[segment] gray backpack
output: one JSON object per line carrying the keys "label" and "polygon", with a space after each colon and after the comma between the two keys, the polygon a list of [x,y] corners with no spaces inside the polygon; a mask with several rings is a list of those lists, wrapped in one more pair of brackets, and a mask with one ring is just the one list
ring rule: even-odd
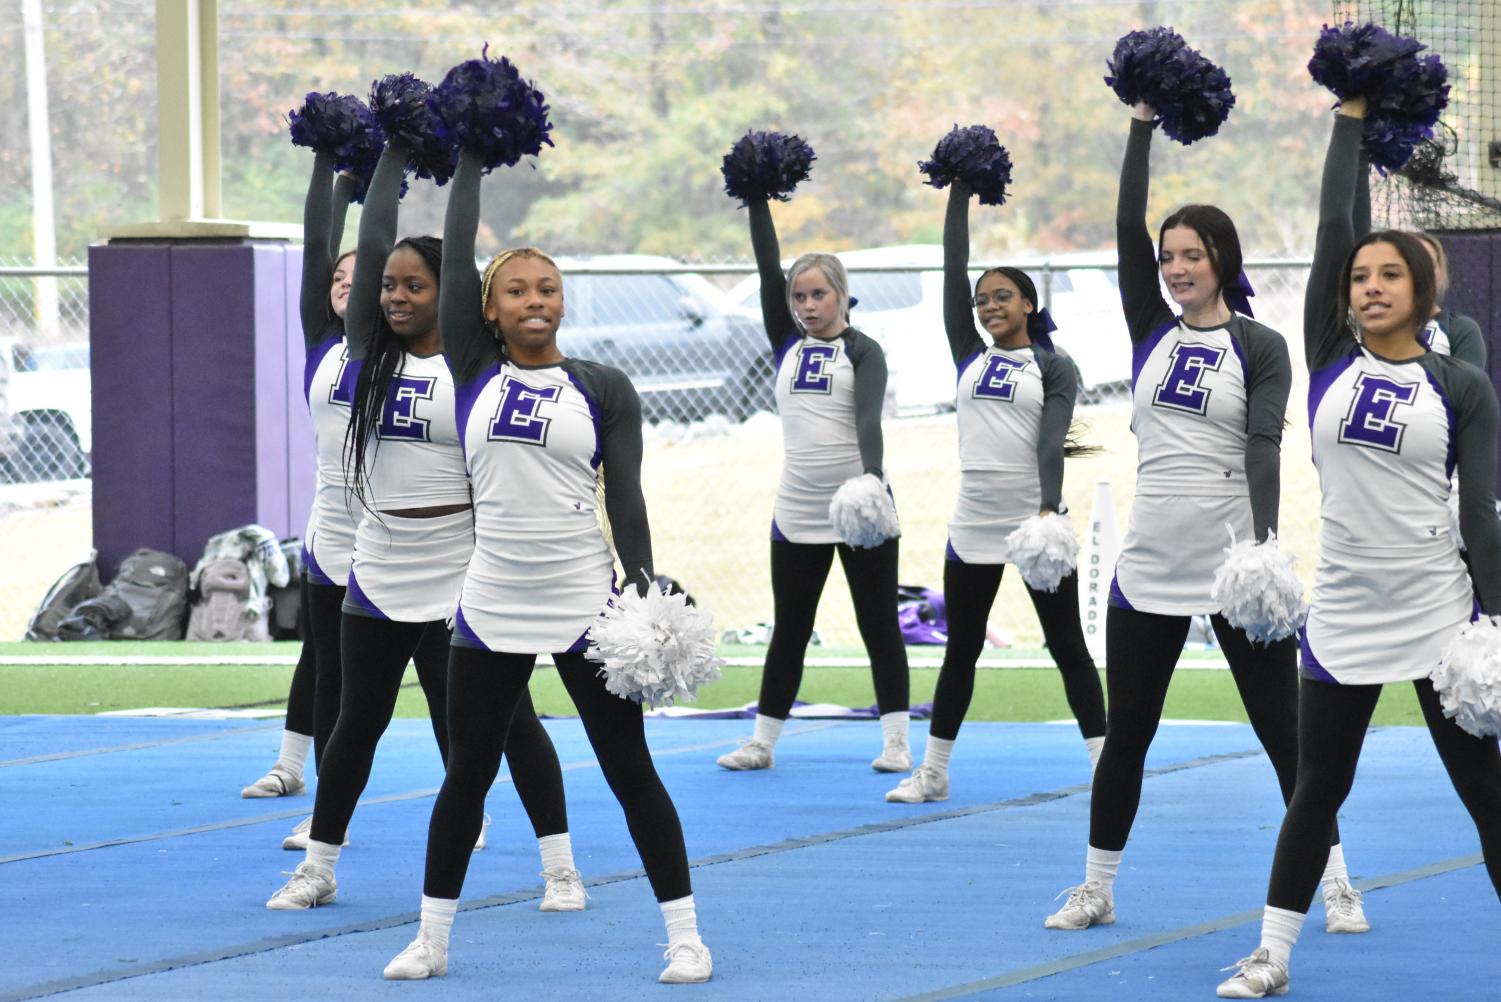
{"label": "gray backpack", "polygon": [[110,639],[157,640],[182,640],[187,608],[187,567],[181,559],[164,552],[143,548],[137,550],[124,560],[116,577],[103,591],[101,597],[119,598],[129,607],[130,615],[125,621],[110,624]]}
{"label": "gray backpack", "polygon": [[96,562],[97,552],[91,552],[88,559],[68,569],[49,589],[29,621],[24,638],[29,641],[56,641],[60,639],[59,626],[80,603],[99,595],[102,588]]}

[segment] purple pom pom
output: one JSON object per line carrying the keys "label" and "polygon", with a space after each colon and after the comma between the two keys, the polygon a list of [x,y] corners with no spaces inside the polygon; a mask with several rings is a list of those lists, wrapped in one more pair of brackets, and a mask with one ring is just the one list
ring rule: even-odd
{"label": "purple pom pom", "polygon": [[1166,135],[1185,145],[1215,134],[1227,119],[1235,101],[1226,72],[1193,49],[1172,28],[1159,26],[1146,31],[1133,31],[1119,39],[1107,65],[1111,73],[1103,79],[1128,107],[1144,101],[1154,109]]}
{"label": "purple pom pom", "polygon": [[1341,100],[1364,96],[1368,102],[1362,137],[1372,163],[1383,173],[1403,168],[1417,144],[1433,136],[1433,129],[1448,102],[1447,69],[1437,54],[1418,56],[1425,46],[1416,39],[1394,35],[1376,24],[1355,25],[1347,23],[1337,28],[1324,27],[1307,68],[1315,81],[1331,89]]}
{"label": "purple pom pom", "polygon": [[420,178],[431,178],[440,187],[451,178],[457,159],[457,150],[451,143],[438,135],[437,123],[429,109],[427,101],[431,89],[428,84],[409,73],[388,75],[373,83],[370,98],[370,106],[389,143],[401,145],[412,152],[408,167]]}
{"label": "purple pom pom", "polygon": [[1006,199],[1006,186],[1010,183],[1012,163],[1006,148],[999,144],[996,134],[987,126],[977,125],[961,128],[956,125],[935,147],[932,160],[919,162],[919,170],[928,176],[927,184],[940,189],[960,180],[977,194],[982,205],[1003,205]]}
{"label": "purple pom pom", "polygon": [[751,131],[737,141],[723,160],[722,170],[727,194],[739,200],[743,207],[753,201],[774,199],[786,201],[797,185],[809,176],[811,164],[816,157],[810,145],[796,135],[785,135],[780,133]]}
{"label": "purple pom pom", "polygon": [[347,155],[351,144],[374,124],[374,120],[365,104],[353,95],[343,95],[333,92],[325,93],[311,92],[306,95],[301,109],[289,112],[288,121],[292,144],[332,154],[337,158]]}
{"label": "purple pom pom", "polygon": [[466,61],[452,68],[428,98],[429,107],[439,123],[439,134],[462,149],[474,150],[482,156],[486,173],[498,166],[514,166],[523,156],[540,154],[542,145],[552,145],[548,109],[543,96],[505,57],[491,61],[487,45],[479,59]]}

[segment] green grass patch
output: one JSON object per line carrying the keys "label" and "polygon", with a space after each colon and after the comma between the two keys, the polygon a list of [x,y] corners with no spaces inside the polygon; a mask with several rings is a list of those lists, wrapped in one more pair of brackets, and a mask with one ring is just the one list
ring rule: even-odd
{"label": "green grass patch", "polygon": [[[82,666],[0,665],[0,714],[86,714],[154,706],[276,709],[284,706],[292,670],[290,666],[184,665],[124,665]],[[1057,673],[1054,669],[980,669],[968,719],[976,721],[1031,721],[1064,719],[1070,716]],[[1165,717],[1245,722],[1244,711],[1228,671],[1178,671],[1168,694]],[[811,667],[805,670],[800,698],[809,702],[828,702],[860,707],[875,703],[868,669],[843,667]],[[720,681],[704,690],[696,706],[726,709],[756,700],[761,668],[730,666]],[[1410,685],[1387,685],[1372,722],[1383,725],[1420,725],[1423,721]],[[534,673],[531,688],[539,713],[573,716],[574,709],[554,671],[543,667]],[[409,669],[397,707],[397,716],[425,717],[426,705]],[[934,667],[911,670],[912,702],[931,702],[938,671]],[[261,645],[237,645],[233,650],[246,653]],[[119,654],[123,645],[99,645]],[[223,653],[224,645],[204,645]]]}

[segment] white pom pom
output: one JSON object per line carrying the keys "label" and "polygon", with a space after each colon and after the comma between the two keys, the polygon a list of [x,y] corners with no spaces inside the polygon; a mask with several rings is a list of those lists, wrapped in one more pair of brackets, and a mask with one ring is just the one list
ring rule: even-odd
{"label": "white pom pom", "polygon": [[1501,617],[1484,617],[1465,627],[1445,648],[1431,677],[1445,716],[1455,720],[1462,729],[1477,737],[1501,736]]}
{"label": "white pom pom", "polygon": [[1269,532],[1267,540],[1259,544],[1252,540],[1236,541],[1231,530],[1231,545],[1226,548],[1226,560],[1216,573],[1212,591],[1212,599],[1232,626],[1244,630],[1252,641],[1269,644],[1293,635],[1302,624],[1307,611],[1303,597],[1303,585],[1295,571],[1295,557],[1281,549],[1273,532]]}
{"label": "white pom pom", "polygon": [[700,686],[718,680],[725,662],[714,654],[716,638],[711,614],[687,604],[684,593],[667,594],[654,582],[643,597],[634,586],[627,586],[623,594],[615,597],[589,632],[590,642],[586,657],[599,663],[609,692],[619,697],[656,706],[693,701]]}
{"label": "white pom pom", "polygon": [[830,504],[830,517],[836,531],[848,545],[858,548],[873,548],[899,535],[900,528],[894,504],[882,480],[870,473],[846,480],[837,490]]}
{"label": "white pom pom", "polygon": [[1077,554],[1079,547],[1070,523],[1062,514],[1055,514],[1046,517],[1039,515],[1029,517],[1007,537],[1011,561],[1017,568],[1026,584],[1036,591],[1055,592],[1063,578],[1075,570]]}

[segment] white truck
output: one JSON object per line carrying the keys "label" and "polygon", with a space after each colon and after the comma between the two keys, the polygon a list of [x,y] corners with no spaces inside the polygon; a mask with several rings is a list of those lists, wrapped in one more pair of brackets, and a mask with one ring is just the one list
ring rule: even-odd
{"label": "white truck", "polygon": [[83,341],[35,345],[13,338],[0,338],[0,457],[0,478],[16,483],[88,477],[92,445],[89,346]]}

